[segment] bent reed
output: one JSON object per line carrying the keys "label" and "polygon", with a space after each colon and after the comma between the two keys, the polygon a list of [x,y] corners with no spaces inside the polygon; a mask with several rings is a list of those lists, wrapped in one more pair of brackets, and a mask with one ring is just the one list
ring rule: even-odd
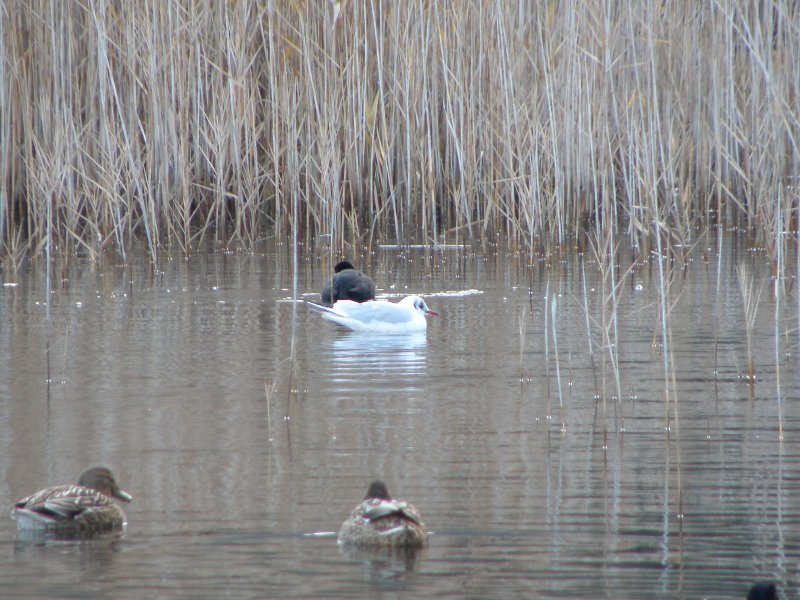
{"label": "bent reed", "polygon": [[655,235],[684,243],[698,226],[721,224],[748,228],[775,257],[797,224],[800,163],[800,8],[795,0],[683,2],[519,2],[347,1],[115,2],[6,0],[0,16],[0,256],[14,263],[41,250],[48,241],[61,250],[97,253],[108,247],[123,253],[132,239],[144,239],[152,253],[177,244],[188,252],[208,236],[245,245],[298,228],[306,239],[330,234],[334,247],[359,236],[456,242],[503,234],[532,249],[615,228],[643,253],[655,247]]}

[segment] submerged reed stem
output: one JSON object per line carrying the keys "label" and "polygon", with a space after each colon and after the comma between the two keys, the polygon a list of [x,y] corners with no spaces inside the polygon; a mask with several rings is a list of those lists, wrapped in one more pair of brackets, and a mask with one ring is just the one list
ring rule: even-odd
{"label": "submerged reed stem", "polygon": [[560,370],[560,364],[558,346],[558,339],[556,323],[557,323],[557,302],[555,294],[551,301],[551,320],[552,328],[553,350],[555,359],[556,377],[558,392],[561,421],[561,433],[566,432],[566,426],[564,412],[563,394]]}
{"label": "submerged reed stem", "polygon": [[764,287],[758,282],[756,282],[754,274],[744,263],[740,263],[736,269],[743,301],[744,320],[747,343],[747,379],[751,386],[755,384],[755,371],[753,341],[754,326],[761,297]]}

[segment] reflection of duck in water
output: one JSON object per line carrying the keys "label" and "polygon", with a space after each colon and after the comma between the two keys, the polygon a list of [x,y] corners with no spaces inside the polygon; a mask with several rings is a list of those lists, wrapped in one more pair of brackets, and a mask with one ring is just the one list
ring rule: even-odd
{"label": "reflection of duck in water", "polygon": [[81,474],[77,484],[56,486],[44,489],[15,503],[11,515],[17,522],[18,529],[69,536],[77,536],[90,535],[121,528],[126,520],[122,510],[111,498],[116,498],[125,502],[131,501],[132,497],[118,486],[111,471],[104,467],[91,467]]}
{"label": "reflection of duck in water", "polygon": [[362,563],[364,578],[380,588],[387,584],[392,590],[396,590],[400,581],[414,575],[418,560],[422,552],[421,548],[411,547],[366,547],[349,544],[339,544],[339,552],[349,560]]}
{"label": "reflection of duck in water", "polygon": [[366,275],[356,270],[349,261],[343,260],[334,266],[334,276],[326,282],[321,294],[322,302],[329,305],[339,300],[351,300],[355,302],[364,302],[375,299],[375,286],[372,280]]}
{"label": "reflection of duck in water", "polygon": [[777,600],[778,597],[776,585],[771,582],[756,582],[750,589],[746,600]]}
{"label": "reflection of duck in water", "polygon": [[399,332],[424,331],[427,327],[426,315],[434,316],[439,314],[429,308],[423,299],[418,296],[408,296],[396,303],[383,300],[375,300],[361,303],[348,300],[338,300],[331,308],[308,302],[309,307],[317,311],[327,320],[356,331]]}
{"label": "reflection of duck in water", "polygon": [[357,506],[341,527],[338,536],[339,543],[364,548],[421,548],[428,544],[428,533],[417,509],[409,503],[392,499],[383,481],[374,481],[369,487],[364,501]]}

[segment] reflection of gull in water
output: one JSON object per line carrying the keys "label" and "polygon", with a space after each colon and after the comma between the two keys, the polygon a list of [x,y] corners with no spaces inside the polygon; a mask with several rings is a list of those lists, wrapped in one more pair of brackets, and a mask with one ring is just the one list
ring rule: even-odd
{"label": "reflection of gull in water", "polygon": [[418,331],[424,331],[427,326],[426,315],[436,316],[436,312],[430,309],[421,297],[413,295],[404,298],[395,304],[384,300],[374,300],[360,303],[349,300],[340,300],[334,303],[331,308],[306,301],[308,307],[320,313],[323,318],[337,324],[355,331],[368,331],[390,333],[396,333]]}
{"label": "reflection of gull in water", "polygon": [[337,353],[350,353],[358,357],[360,353],[371,354],[390,354],[396,351],[425,349],[427,341],[426,332],[418,331],[419,332],[399,333],[367,332],[350,332],[336,336],[333,345]]}
{"label": "reflection of gull in water", "polygon": [[413,380],[410,376],[423,372],[426,366],[427,350],[427,338],[424,332],[397,334],[357,332],[352,332],[335,337],[330,355],[334,372],[332,381],[337,384],[340,392],[351,388],[356,384],[360,387],[397,380],[405,386],[412,384]]}

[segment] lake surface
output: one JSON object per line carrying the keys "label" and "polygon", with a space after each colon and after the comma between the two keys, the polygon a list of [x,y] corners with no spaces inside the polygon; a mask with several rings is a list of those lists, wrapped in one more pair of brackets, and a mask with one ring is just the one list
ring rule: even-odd
{"label": "lake surface", "polygon": [[[45,486],[73,481],[90,463],[109,464],[134,501],[125,508],[129,523],[124,534],[87,542],[30,540],[19,535],[11,518],[0,518],[0,577],[7,597],[399,598],[404,597],[524,598],[743,598],[753,580],[777,580],[786,599],[800,592],[800,378],[797,366],[798,298],[793,275],[777,308],[764,255],[736,237],[711,237],[694,250],[670,286],[666,369],[657,259],[633,267],[624,256],[617,271],[616,323],[605,297],[611,285],[594,260],[575,254],[532,258],[501,249],[379,247],[367,257],[353,256],[389,298],[418,292],[437,313],[425,334],[390,336],[354,334],[337,328],[292,299],[295,281],[299,298],[316,299],[336,258],[300,255],[295,280],[292,256],[284,245],[254,255],[212,250],[189,259],[163,257],[156,271],[145,255],[94,263],[78,257],[54,263],[49,307],[43,261],[17,276],[5,273],[0,293],[0,500],[4,506]],[[393,495],[413,501],[432,533],[430,547],[413,557],[353,556],[339,551],[334,534],[376,476],[384,479]],[[748,348],[738,265],[745,265],[765,287],[753,316],[752,350],[757,380],[752,387],[746,379]]]}

